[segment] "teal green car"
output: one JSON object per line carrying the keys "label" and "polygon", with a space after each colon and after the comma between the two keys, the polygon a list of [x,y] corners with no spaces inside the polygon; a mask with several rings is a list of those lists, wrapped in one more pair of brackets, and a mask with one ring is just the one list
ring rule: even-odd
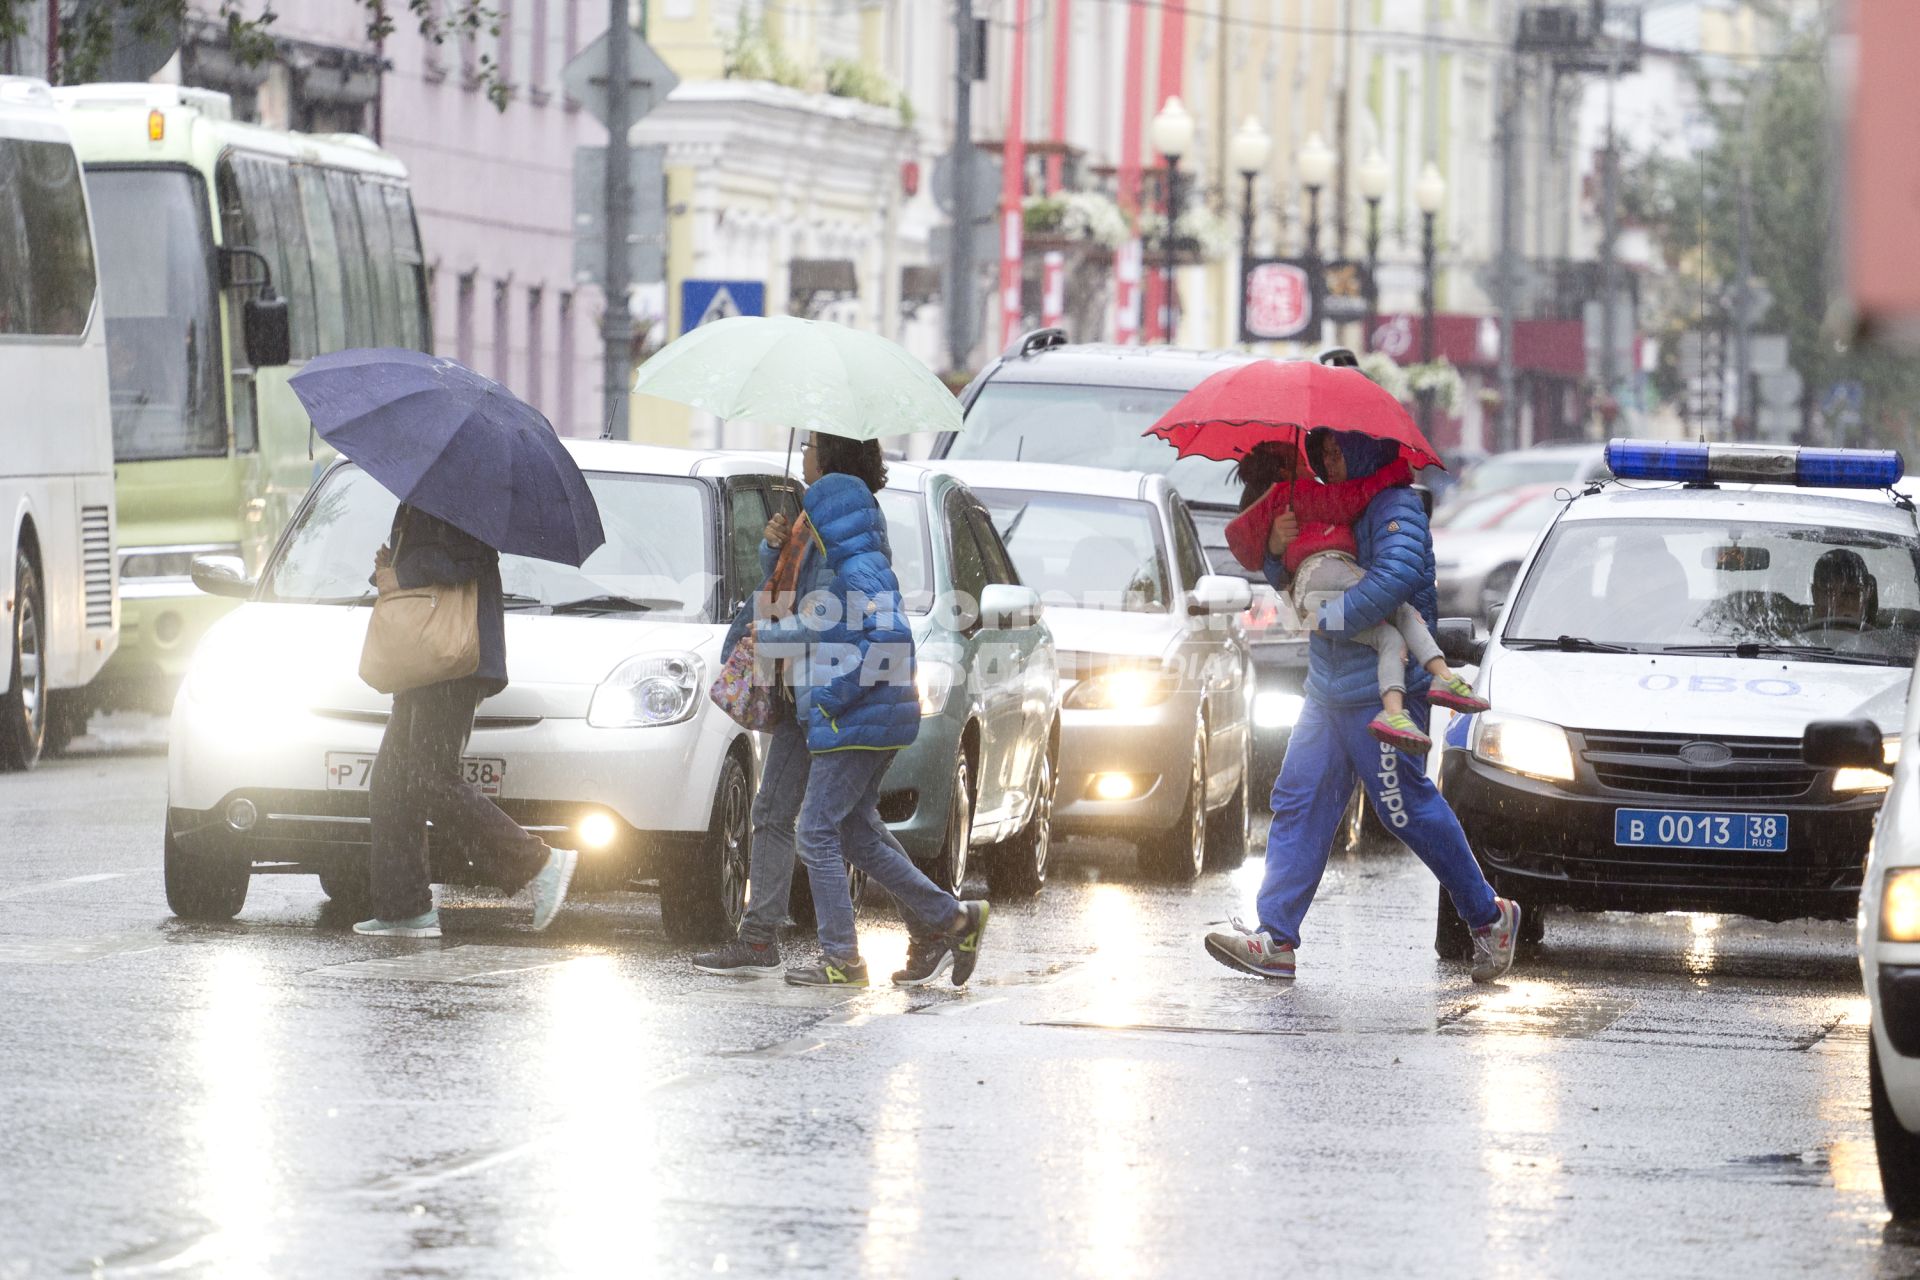
{"label": "teal green car", "polygon": [[1023,584],[986,509],[964,484],[945,472],[905,463],[890,463],[888,485],[878,496],[916,643],[921,725],[916,741],[900,753],[885,777],[879,812],[909,854],[935,881],[955,892],[974,872],[982,872],[995,897],[1032,895],[1045,884],[1052,837],[1052,810],[1059,762],[1060,712],[1055,649],[1036,592]]}

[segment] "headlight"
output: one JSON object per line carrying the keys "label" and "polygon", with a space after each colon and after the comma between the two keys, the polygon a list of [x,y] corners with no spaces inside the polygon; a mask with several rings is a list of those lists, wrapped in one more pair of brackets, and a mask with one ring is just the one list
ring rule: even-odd
{"label": "headlight", "polygon": [[[1887,789],[1891,781],[1890,774],[1876,769],[1853,767],[1845,767],[1836,771],[1832,787],[1836,793],[1878,791]],[[1897,737],[1887,737],[1883,743],[1883,761],[1889,766],[1896,764],[1900,757],[1901,738]]]}
{"label": "headlight", "polygon": [[1880,918],[1880,939],[1893,942],[1920,942],[1920,868],[1898,868],[1887,871],[1884,882]]}
{"label": "headlight", "polygon": [[595,691],[586,719],[590,726],[604,728],[657,727],[690,719],[703,691],[703,665],[696,655],[683,652],[638,655],[621,663]]}
{"label": "headlight", "polygon": [[1495,712],[1484,712],[1477,717],[1472,748],[1475,758],[1517,773],[1547,780],[1569,782],[1575,777],[1568,738],[1562,727],[1538,720]]}
{"label": "headlight", "polygon": [[1172,692],[1172,684],[1162,672],[1142,667],[1125,667],[1105,670],[1077,682],[1063,699],[1063,707],[1076,710],[1137,710],[1164,702]]}
{"label": "headlight", "polygon": [[921,661],[916,665],[915,684],[920,712],[923,717],[938,716],[943,712],[952,690],[959,682],[959,673],[945,662]]}
{"label": "headlight", "polygon": [[1253,702],[1252,714],[1255,726],[1259,728],[1291,727],[1296,724],[1304,707],[1304,697],[1300,694],[1281,691],[1256,692]]}

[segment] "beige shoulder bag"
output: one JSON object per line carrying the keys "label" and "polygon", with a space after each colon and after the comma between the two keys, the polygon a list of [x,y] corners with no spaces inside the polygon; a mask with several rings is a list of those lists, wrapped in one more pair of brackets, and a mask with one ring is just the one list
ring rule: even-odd
{"label": "beige shoulder bag", "polygon": [[[472,675],[479,666],[478,584],[472,582],[395,590],[381,594],[372,609],[359,666],[359,677],[378,692],[395,693]],[[397,564],[406,522],[395,541],[394,560]]]}

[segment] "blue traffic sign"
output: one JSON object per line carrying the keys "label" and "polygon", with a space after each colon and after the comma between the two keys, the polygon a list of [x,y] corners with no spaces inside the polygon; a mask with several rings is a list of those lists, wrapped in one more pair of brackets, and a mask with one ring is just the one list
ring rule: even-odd
{"label": "blue traffic sign", "polygon": [[683,280],[681,303],[681,330],[683,334],[708,321],[741,315],[760,316],[765,314],[765,283],[758,281],[726,280],[696,280]]}

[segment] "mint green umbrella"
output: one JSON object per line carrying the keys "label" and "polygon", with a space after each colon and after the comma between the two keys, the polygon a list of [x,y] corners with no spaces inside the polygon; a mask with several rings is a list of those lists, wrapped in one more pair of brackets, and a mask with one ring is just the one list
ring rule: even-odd
{"label": "mint green umbrella", "polygon": [[882,337],[834,323],[790,317],[741,317],[705,323],[662,348],[637,370],[632,391],[686,404],[730,420],[742,420],[863,440],[923,431],[959,431],[963,422],[959,401],[929,369],[902,347]]}

